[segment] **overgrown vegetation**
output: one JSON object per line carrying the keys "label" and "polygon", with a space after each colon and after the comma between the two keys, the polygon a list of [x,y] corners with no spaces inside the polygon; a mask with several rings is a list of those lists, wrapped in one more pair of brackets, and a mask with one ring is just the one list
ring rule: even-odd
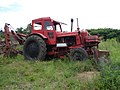
{"label": "overgrown vegetation", "polygon": [[45,89],[54,90],[52,89],[59,90],[104,90],[119,90],[120,88],[120,54],[119,56],[120,50],[120,43],[116,42],[115,38],[101,43],[100,46],[101,49],[106,49],[110,50],[110,58],[112,61],[112,63],[106,64],[105,63],[101,64],[100,65],[100,71],[97,71],[96,69],[96,65],[90,60],[79,62],[73,62],[66,59],[56,59],[49,61],[41,61],[43,62],[35,61],[28,61],[23,59],[23,56],[18,56],[15,58],[0,58],[0,89],[5,90],[17,90],[21,89],[30,90],[47,90]]}
{"label": "overgrown vegetation", "polygon": [[[117,41],[120,41],[120,30],[114,29],[104,28],[106,29],[89,30],[90,34],[99,34],[103,37],[104,41],[100,44],[100,49],[106,49],[110,51],[110,56],[111,62],[106,64],[104,63],[97,65],[91,60],[84,61],[80,62],[73,62],[66,59],[56,59],[49,61],[41,61],[43,62],[35,61],[30,61],[24,60],[23,56],[20,56],[20,55],[15,58],[4,58],[0,57],[0,89],[3,90],[19,90],[23,89],[28,90],[54,90],[52,89],[59,90],[119,90],[120,88],[120,43]],[[17,29],[18,32],[23,33],[28,33],[30,25],[31,24],[29,24],[25,31],[22,27]],[[3,37],[3,32],[1,32],[0,37],[4,38]],[[97,70],[99,67],[99,71]]]}
{"label": "overgrown vegetation", "polygon": [[100,46],[100,48],[105,49],[105,48],[109,50],[110,52],[110,56],[111,62],[106,64],[107,63],[101,63],[100,66],[100,77],[97,78],[92,81],[94,82],[89,83],[88,86],[91,87],[91,85],[95,85],[90,89],[92,90],[93,87],[94,89],[94,90],[98,89],[96,90],[119,90],[120,88],[120,46],[119,48],[120,44],[120,43],[116,42],[116,40],[114,39],[110,39],[112,40],[107,40],[106,42],[102,42]]}

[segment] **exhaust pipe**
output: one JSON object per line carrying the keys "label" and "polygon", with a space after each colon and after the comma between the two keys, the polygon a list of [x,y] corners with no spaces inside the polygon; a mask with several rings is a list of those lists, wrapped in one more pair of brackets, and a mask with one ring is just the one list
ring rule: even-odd
{"label": "exhaust pipe", "polygon": [[77,30],[79,31],[80,30],[79,26],[78,17],[77,19]]}
{"label": "exhaust pipe", "polygon": [[73,19],[71,17],[71,33],[73,29]]}

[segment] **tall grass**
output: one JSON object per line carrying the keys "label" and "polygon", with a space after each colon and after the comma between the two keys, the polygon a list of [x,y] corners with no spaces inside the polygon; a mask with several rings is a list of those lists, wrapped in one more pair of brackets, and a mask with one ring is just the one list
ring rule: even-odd
{"label": "tall grass", "polygon": [[79,62],[68,61],[67,59],[56,59],[49,61],[41,61],[43,62],[35,61],[28,61],[23,59],[23,56],[20,56],[20,55],[15,58],[0,58],[0,90],[45,90],[119,90],[120,86],[120,43],[117,43],[115,39],[110,39],[112,40],[107,40],[106,42],[102,42],[100,45],[100,49],[105,49],[107,48],[110,52],[110,58],[112,61],[112,63],[110,64],[102,64],[101,67],[100,71],[97,71],[92,60],[83,61]]}
{"label": "tall grass", "polygon": [[115,40],[117,39],[112,39],[108,40],[105,42],[100,43],[100,47],[98,48],[102,49],[106,49],[110,51],[110,59],[111,59],[113,63],[120,62],[120,43]]}
{"label": "tall grass", "polygon": [[91,89],[97,90],[95,89],[100,90],[120,90],[120,43],[119,43],[114,39],[110,39],[112,40],[107,40],[106,42],[102,42],[100,45],[100,49],[106,49],[110,51],[110,58],[112,62],[113,63],[106,64],[105,62],[103,65],[103,63],[99,66],[101,67],[100,70],[100,76],[97,78],[93,80],[94,81],[90,83],[89,82],[88,87],[94,86],[93,87],[89,89],[93,90]]}

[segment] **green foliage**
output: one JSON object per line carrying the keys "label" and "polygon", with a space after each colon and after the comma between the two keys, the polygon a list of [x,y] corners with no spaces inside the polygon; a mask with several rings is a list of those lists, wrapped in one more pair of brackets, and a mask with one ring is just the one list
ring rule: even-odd
{"label": "green foliage", "polygon": [[31,23],[30,22],[24,30],[25,34],[30,34],[32,29]]}
{"label": "green foliage", "polygon": [[101,72],[100,75],[101,75],[100,82],[102,83],[99,87],[99,88],[104,89],[115,90],[119,90],[120,88],[120,62],[116,64],[114,64],[102,66]]}
{"label": "green foliage", "polygon": [[101,63],[99,67],[100,67],[100,75],[96,78],[95,78],[93,82],[88,83],[87,86],[89,89],[90,90],[119,90],[120,88],[120,43],[116,42],[116,39],[113,39],[109,40],[105,41],[107,42],[102,42],[100,45],[100,49],[108,49],[110,52],[110,58],[112,62],[110,63],[105,64],[107,63]]}
{"label": "green foliage", "polygon": [[22,27],[16,29],[17,33],[24,33],[24,31]]}
{"label": "green foliage", "polygon": [[100,75],[91,82],[88,83],[87,86],[89,89],[90,90],[119,90],[120,88],[120,62],[118,63],[114,64],[116,63],[112,64],[105,64],[103,65],[102,63],[101,68]]}
{"label": "green foliage", "polygon": [[109,40],[105,41],[107,42],[102,41],[99,46],[100,49],[105,50],[106,50],[106,49],[110,51],[110,58],[114,64],[114,62],[120,62],[120,43],[115,40],[117,39],[113,39]]}
{"label": "green foliage", "polygon": [[30,25],[29,23],[25,29],[22,27],[16,29],[17,33],[30,34],[30,33],[32,29],[31,22]]}
{"label": "green foliage", "polygon": [[3,39],[4,37],[4,32],[2,31],[0,31],[0,39]]}
{"label": "green foliage", "polygon": [[101,28],[97,29],[92,29],[88,30],[91,35],[101,35],[99,36],[104,37],[102,38],[106,41],[108,39],[116,38],[119,42],[120,40],[120,30],[116,29],[108,28]]}
{"label": "green foliage", "polygon": [[105,42],[100,44],[104,44],[108,49],[111,53],[110,54],[110,55],[112,62],[110,65],[106,65],[102,66],[101,71],[101,75],[100,73],[101,77],[100,82],[103,84],[99,87],[103,89],[115,90],[119,90],[120,88],[120,54],[119,56],[120,52],[120,43],[116,42],[116,40],[114,39],[110,39],[112,40],[108,40]]}
{"label": "green foliage", "polygon": [[80,87],[82,81],[81,81],[77,78],[76,77],[77,73],[83,72],[86,71],[90,71],[94,70],[94,66],[93,68],[91,61],[75,62],[70,61],[66,60],[55,60],[39,62],[40,61],[28,61],[24,60],[22,56],[18,56],[18,57],[13,59],[7,58],[1,58],[0,61],[0,89],[8,89],[12,90],[17,89],[32,89],[34,90],[39,89],[37,90],[44,89],[51,89],[51,90],[55,89],[59,90],[63,89],[72,90],[74,89],[79,90],[81,86]]}

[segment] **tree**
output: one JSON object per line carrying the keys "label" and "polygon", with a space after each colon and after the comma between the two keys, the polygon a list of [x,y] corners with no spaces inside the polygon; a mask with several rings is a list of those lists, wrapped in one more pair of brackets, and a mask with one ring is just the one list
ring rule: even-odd
{"label": "tree", "polygon": [[0,31],[0,39],[3,38],[4,38],[4,33],[2,29]]}
{"label": "tree", "polygon": [[17,33],[30,34],[32,29],[31,23],[29,23],[25,29],[22,27],[16,29]]}
{"label": "tree", "polygon": [[30,34],[32,29],[31,23],[30,22],[24,30],[25,34]]}
{"label": "tree", "polygon": [[17,33],[24,33],[24,31],[22,27],[16,29]]}
{"label": "tree", "polygon": [[104,38],[102,39],[106,41],[107,39],[116,38],[119,42],[120,40],[120,30],[119,29],[105,28],[100,28],[98,29],[90,29],[88,30],[91,35],[97,35],[98,34]]}

